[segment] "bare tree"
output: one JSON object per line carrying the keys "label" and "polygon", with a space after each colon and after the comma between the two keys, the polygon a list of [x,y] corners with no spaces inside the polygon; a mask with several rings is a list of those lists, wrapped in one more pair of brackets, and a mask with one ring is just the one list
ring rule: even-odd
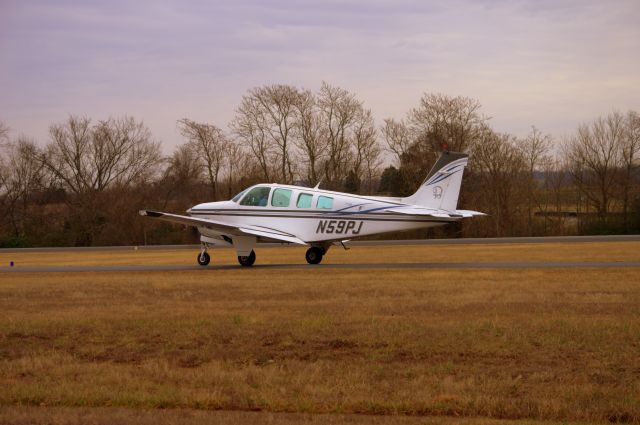
{"label": "bare tree", "polygon": [[579,127],[576,134],[563,146],[564,154],[575,182],[580,192],[585,195],[589,204],[595,208],[600,218],[604,219],[611,208],[611,203],[615,193],[621,166],[622,143],[624,135],[624,117],[617,111],[605,117],[601,117],[588,124],[584,124]]}
{"label": "bare tree", "polygon": [[44,167],[51,173],[65,191],[71,195],[67,199],[71,216],[69,220],[75,228],[74,243],[86,245],[93,244],[107,220],[109,201],[106,191],[113,188],[123,191],[134,184],[141,184],[157,174],[157,167],[161,161],[160,148],[159,143],[151,141],[151,133],[145,125],[130,117],[100,121],[92,127],[88,118],[70,116],[66,122],[52,125],[50,129],[51,141],[39,158]]}
{"label": "bare tree", "polygon": [[10,130],[8,126],[6,126],[1,120],[0,122],[0,146],[4,143],[8,142]]}
{"label": "bare tree", "polygon": [[298,98],[294,105],[296,112],[296,124],[295,131],[296,135],[295,142],[301,154],[302,161],[306,164],[305,176],[308,183],[314,185],[320,180],[321,176],[320,166],[325,156],[327,148],[327,140],[326,133],[321,125],[316,97],[309,90],[304,90],[299,92]]}
{"label": "bare tree", "polygon": [[522,155],[525,165],[527,175],[526,179],[527,183],[523,189],[526,195],[527,207],[527,234],[532,234],[533,228],[534,203],[540,207],[541,198],[535,173],[537,171],[545,169],[547,164],[552,161],[550,154],[552,140],[550,135],[543,135],[541,131],[533,125],[531,132],[526,138],[517,140],[517,145]]}
{"label": "bare tree", "polygon": [[567,172],[567,168],[562,159],[552,157],[547,161],[542,164],[542,172],[544,177],[542,183],[542,188],[545,194],[538,205],[539,210],[544,213],[544,225],[546,230],[548,224],[551,224],[551,231],[545,231],[546,234],[560,235],[566,233],[566,217],[563,210],[564,204],[567,200],[567,191],[570,183]]}
{"label": "bare tree", "polygon": [[8,169],[8,164],[6,163],[5,156],[8,156],[8,147],[4,145],[8,142],[9,138],[9,128],[0,120],[0,201],[4,200],[2,195],[3,195],[7,189]]}
{"label": "bare tree", "polygon": [[374,193],[374,180],[380,177],[382,165],[383,165],[382,150],[378,142],[374,144],[371,144],[365,147],[364,153],[364,157],[366,168],[367,184],[365,189],[369,193]]}
{"label": "bare tree", "polygon": [[8,156],[7,149],[8,147],[4,145],[9,139],[9,129],[4,123],[0,121],[0,182],[0,201],[2,201],[2,196],[6,189],[7,178],[8,170],[8,164],[6,163],[5,156]]}
{"label": "bare tree", "polygon": [[90,118],[70,116],[66,122],[50,126],[51,143],[48,145],[46,154],[41,156],[42,162],[61,182],[67,190],[77,194],[93,189],[93,175],[95,171],[93,167],[94,160],[91,156],[91,145],[93,141]]}
{"label": "bare tree", "polygon": [[512,234],[517,231],[516,221],[518,214],[517,208],[520,204],[523,171],[525,167],[525,161],[521,152],[516,146],[514,137],[507,134],[499,134],[486,127],[472,151],[473,159],[474,183],[474,206],[484,204],[482,210],[487,212],[495,227],[495,236],[501,236],[508,234]]}
{"label": "bare tree", "polygon": [[358,113],[362,110],[362,104],[356,99],[355,95],[343,89],[335,87],[323,82],[318,95],[318,101],[321,124],[326,132],[327,142],[327,155],[324,165],[324,171],[327,187],[336,189],[340,187],[349,169],[351,142],[351,132]]}
{"label": "bare tree", "polygon": [[375,163],[374,153],[379,154],[373,147],[375,143],[375,128],[370,112],[365,111],[361,103],[349,91],[323,83],[316,97],[307,90],[299,90],[292,86],[278,85],[254,88],[245,95],[231,125],[232,130],[239,140],[249,146],[262,171],[263,178],[270,180],[275,176],[285,183],[291,183],[296,175],[304,176],[310,183],[317,183],[322,177],[330,188],[340,188],[348,171],[354,172],[354,165],[360,170],[365,161],[364,153],[366,149],[370,166]]}
{"label": "bare tree", "polygon": [[284,85],[273,85],[257,91],[254,94],[260,101],[266,113],[268,125],[267,129],[271,138],[277,146],[277,159],[280,165],[280,177],[283,183],[291,183],[294,177],[293,162],[291,156],[292,144],[292,132],[296,124],[296,119],[294,105],[298,98],[298,92],[295,87]]}
{"label": "bare tree", "polygon": [[476,100],[464,97],[452,97],[440,94],[429,94],[425,93],[421,99],[419,105],[409,111],[405,120],[386,119],[382,132],[390,151],[394,153],[399,163],[398,177],[396,181],[399,186],[396,191],[401,194],[409,194],[416,188],[426,172],[435,162],[441,150],[466,151],[473,149],[475,143],[479,143],[483,138],[488,118],[484,117],[480,112],[480,103]]}
{"label": "bare tree", "polygon": [[395,154],[398,165],[400,165],[402,157],[409,149],[413,141],[411,137],[409,129],[403,120],[399,121],[392,119],[385,119],[382,129],[382,133],[386,143],[390,151]]}
{"label": "bare tree", "polygon": [[154,172],[154,166],[161,160],[159,143],[151,141],[150,130],[141,122],[137,122],[131,117],[101,121],[92,127],[89,119],[71,116],[66,122],[50,126],[50,132],[52,140],[47,149],[47,154],[40,157],[43,163],[72,193],[79,194],[94,191],[100,192],[112,185],[128,185],[136,181],[150,177]]}
{"label": "bare tree", "polygon": [[625,229],[628,225],[629,205],[631,201],[630,196],[633,188],[638,188],[638,173],[637,169],[640,158],[640,115],[634,111],[629,111],[624,118],[624,132],[622,146],[622,180],[621,178],[623,206],[624,222]]}
{"label": "bare tree", "polygon": [[218,182],[220,174],[225,162],[225,158],[229,142],[223,131],[214,125],[203,123],[199,123],[185,118],[178,121],[181,133],[188,141],[189,148],[192,149],[199,161],[200,161],[211,191],[211,195],[215,201],[218,199]]}
{"label": "bare tree", "polygon": [[354,139],[353,144],[354,153],[352,169],[359,178],[366,172],[366,179],[367,183],[366,188],[367,192],[371,190],[373,177],[380,163],[379,156],[381,151],[377,139],[377,134],[373,117],[371,111],[360,108],[354,121],[353,132]]}
{"label": "bare tree", "polygon": [[545,165],[547,161],[552,160],[549,154],[552,144],[552,137],[548,134],[544,134],[533,125],[531,132],[526,138],[518,140],[517,144],[522,152],[526,167],[530,174],[533,174],[536,169]]}
{"label": "bare tree", "polygon": [[232,130],[240,142],[246,144],[250,149],[257,161],[262,174],[262,178],[268,181],[272,181],[271,177],[273,168],[274,148],[270,140],[266,129],[267,123],[263,113],[260,102],[256,99],[250,96],[244,96],[240,105],[236,111],[236,115],[230,126]]}
{"label": "bare tree", "polygon": [[38,160],[39,150],[33,141],[21,136],[14,142],[7,143],[4,148],[6,156],[6,162],[4,161],[4,172],[0,178],[4,190],[2,194],[3,204],[9,224],[15,237],[19,237],[25,235],[29,216],[29,205],[33,198],[35,192],[42,188],[44,184],[45,174],[43,164]]}
{"label": "bare tree", "polygon": [[278,164],[276,168],[278,177],[283,183],[292,183],[294,176],[293,162],[291,157],[293,146],[292,136],[296,123],[296,111],[294,106],[298,99],[298,92],[295,87],[284,85],[274,85],[251,89],[243,98],[241,105],[236,112],[236,118],[231,125],[238,137],[249,144],[261,165],[266,178],[270,178],[272,163]]}
{"label": "bare tree", "polygon": [[171,176],[178,183],[175,187],[182,188],[186,188],[198,185],[202,172],[202,164],[198,159],[196,151],[187,144],[184,144],[177,147],[170,158],[168,160],[168,166],[164,173]]}
{"label": "bare tree", "polygon": [[236,186],[241,177],[247,174],[245,168],[250,161],[249,155],[247,153],[243,148],[241,144],[232,141],[226,145],[226,161],[225,165],[226,173],[226,178],[227,194],[230,199],[236,191],[239,190]]}
{"label": "bare tree", "polygon": [[[409,111],[408,118],[408,125],[414,140],[425,138],[425,134],[431,136],[426,138],[436,143],[448,145],[448,150],[463,152],[467,150],[471,145],[481,134],[488,118],[484,117],[480,112],[481,105],[477,100],[461,96],[453,97],[440,94],[424,94],[418,107]],[[436,152],[440,150],[440,146],[434,146],[432,151]]]}
{"label": "bare tree", "polygon": [[178,146],[167,160],[168,165],[164,172],[162,182],[162,186],[164,194],[164,203],[163,207],[165,207],[172,201],[178,201],[179,205],[177,207],[181,209],[188,207],[198,198],[199,189],[202,188],[202,179],[204,164],[193,147],[188,142]]}

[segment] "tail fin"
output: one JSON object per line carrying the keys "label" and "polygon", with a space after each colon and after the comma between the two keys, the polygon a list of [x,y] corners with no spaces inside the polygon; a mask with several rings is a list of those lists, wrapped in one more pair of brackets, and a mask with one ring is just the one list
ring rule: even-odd
{"label": "tail fin", "polygon": [[412,195],[402,199],[403,202],[430,208],[447,210],[448,211],[456,211],[464,168],[467,164],[468,160],[468,155],[463,153],[449,152],[442,152],[442,153],[417,191]]}

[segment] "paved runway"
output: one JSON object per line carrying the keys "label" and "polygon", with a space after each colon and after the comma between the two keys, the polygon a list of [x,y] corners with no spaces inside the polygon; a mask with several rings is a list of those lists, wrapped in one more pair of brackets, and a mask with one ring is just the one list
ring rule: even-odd
{"label": "paved runway", "polygon": [[247,270],[288,269],[419,269],[539,269],[562,268],[617,268],[640,267],[640,261],[629,261],[625,262],[484,262],[462,263],[370,263],[310,265],[306,264],[257,264],[250,268],[246,268],[239,265],[211,265],[204,267],[193,265],[135,265],[91,266],[27,267],[0,267],[0,272],[17,273],[44,273],[67,272],[138,272],[161,271],[187,271],[214,272],[220,270]]}

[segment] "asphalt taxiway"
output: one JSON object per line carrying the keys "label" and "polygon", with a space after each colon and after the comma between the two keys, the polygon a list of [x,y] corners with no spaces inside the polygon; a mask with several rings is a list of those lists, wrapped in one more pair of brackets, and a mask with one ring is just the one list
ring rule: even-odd
{"label": "asphalt taxiway", "polygon": [[96,272],[142,272],[165,271],[189,271],[210,272],[218,270],[239,270],[294,269],[353,269],[360,270],[365,269],[370,270],[391,269],[540,269],[563,268],[617,268],[640,267],[640,261],[624,261],[622,262],[478,262],[456,263],[365,263],[343,264],[322,264],[318,265],[300,264],[257,264],[251,267],[243,267],[239,265],[212,265],[204,267],[195,265],[118,265],[102,266],[98,265],[86,266],[58,266],[36,267],[0,267],[0,272],[17,273]]}
{"label": "asphalt taxiway", "polygon": [[[597,235],[593,236],[559,236],[537,237],[511,237],[489,238],[469,238],[435,239],[387,240],[362,240],[348,241],[346,246],[386,246],[409,245],[479,245],[502,244],[528,244],[553,243],[613,242],[640,241],[640,235]],[[102,251],[121,251],[142,250],[146,251],[165,250],[186,250],[199,249],[200,245],[159,245],[137,246],[107,246],[85,247],[47,247],[25,248],[0,248],[0,254],[16,252],[79,252]],[[301,247],[297,245],[284,243],[261,243],[259,247]],[[217,249],[216,246],[209,249]]]}

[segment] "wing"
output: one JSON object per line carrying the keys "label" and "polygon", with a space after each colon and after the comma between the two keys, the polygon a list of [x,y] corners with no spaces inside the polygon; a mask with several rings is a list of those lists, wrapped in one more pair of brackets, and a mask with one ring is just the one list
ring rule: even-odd
{"label": "wing", "polygon": [[292,243],[303,245],[308,244],[294,235],[275,229],[259,226],[237,226],[223,221],[192,217],[148,210],[140,210],[139,215],[161,220],[198,227],[203,227],[217,231],[225,234],[238,236],[251,235]]}

